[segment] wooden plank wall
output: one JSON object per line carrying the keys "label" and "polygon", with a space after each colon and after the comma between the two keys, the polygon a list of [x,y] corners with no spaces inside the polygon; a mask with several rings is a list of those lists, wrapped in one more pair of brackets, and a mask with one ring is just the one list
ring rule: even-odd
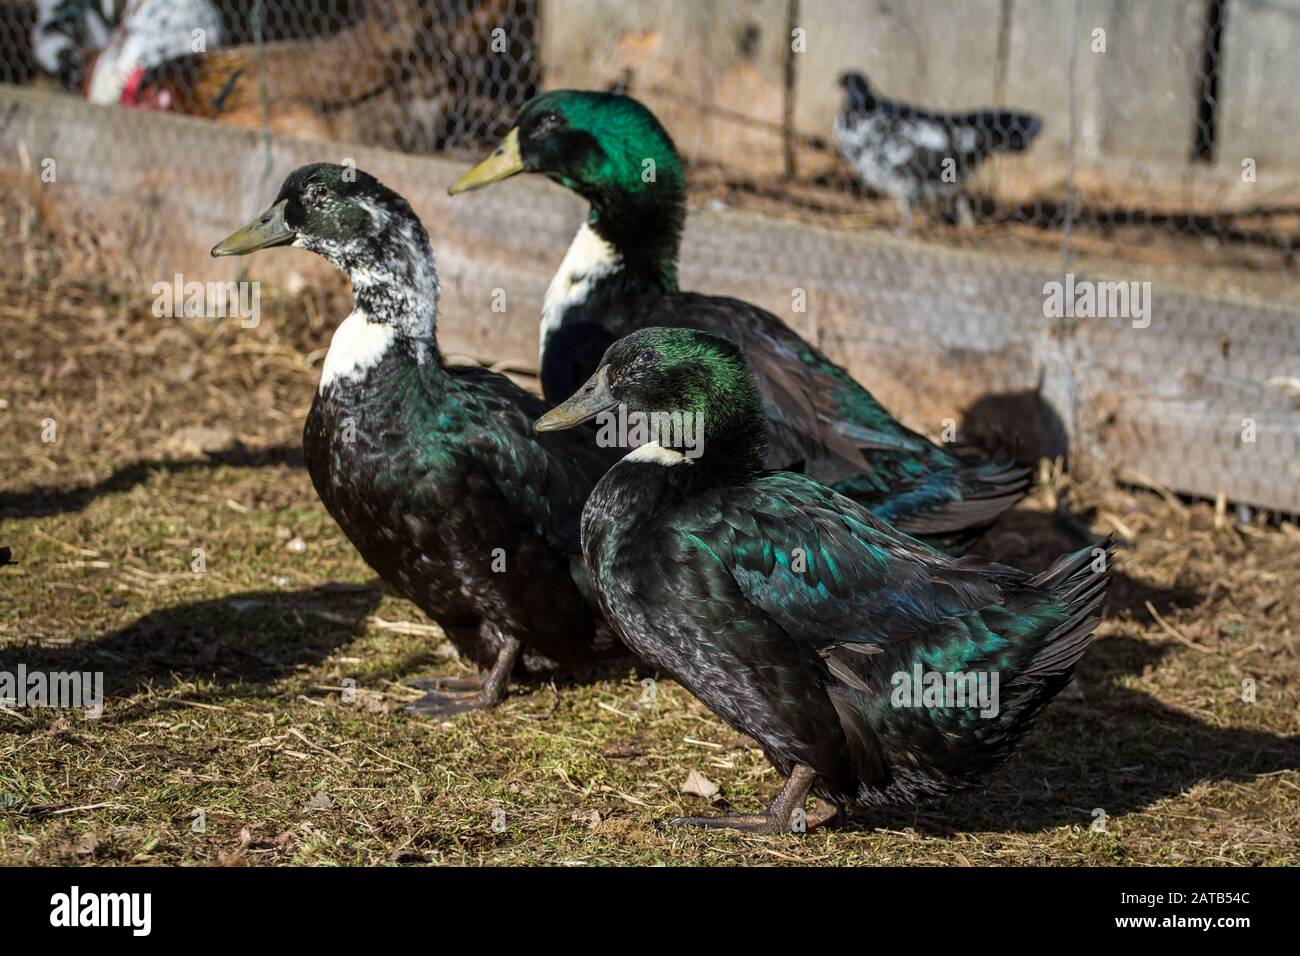
{"label": "wooden plank wall", "polygon": [[[1208,0],[848,0],[544,0],[540,7],[545,86],[599,88],[631,79],[631,91],[657,111],[687,155],[762,176],[782,173],[781,133],[790,22],[805,32],[806,52],[794,54],[793,125],[798,131],[827,139],[843,96],[836,80],[845,70],[862,70],[885,96],[945,111],[994,106],[1033,111],[1046,122],[1030,156],[1003,157],[982,171],[979,186],[1005,201],[1020,201],[1063,190],[1072,135],[1077,184],[1113,184],[1119,176],[1132,180],[1149,207],[1234,208],[1260,202],[1300,202],[1300,101],[1284,92],[1300,88],[1300,0],[1241,0],[1227,4],[1215,163],[1192,162]],[[799,173],[817,173],[837,163],[823,151],[799,151]],[[1241,183],[1241,160],[1257,158],[1257,185]],[[1103,31],[1104,50],[1094,50],[1095,30]],[[1071,123],[1071,61],[1076,112]],[[751,122],[727,120],[730,113]]]}

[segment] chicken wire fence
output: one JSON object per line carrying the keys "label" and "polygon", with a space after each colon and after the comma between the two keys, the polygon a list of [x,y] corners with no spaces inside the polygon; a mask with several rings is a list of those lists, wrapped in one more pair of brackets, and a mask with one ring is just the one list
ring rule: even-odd
{"label": "chicken wire fence", "polygon": [[[791,316],[790,323],[832,352],[889,357],[920,332],[945,353],[1019,347],[1064,423],[1043,425],[1082,438],[1115,422],[1114,391],[1124,391],[1130,412],[1097,448],[1166,458],[1149,469],[1175,487],[1206,493],[1204,483],[1170,480],[1175,471],[1203,468],[1188,451],[1218,456],[1211,469],[1244,502],[1294,502],[1300,474],[1295,395],[1300,389],[1293,321],[1300,311],[1293,257],[1300,240],[1300,118],[1283,93],[1295,87],[1293,41],[1300,41],[1300,0],[1061,0],[892,3],[887,0],[629,0],[390,0],[12,0],[0,4],[0,80],[114,105],[140,138],[157,137],[157,162],[186,164],[202,177],[203,157],[177,156],[150,114],[169,111],[281,135],[474,160],[499,141],[522,106],[543,89],[577,87],[627,92],[655,110],[686,160],[692,209],[738,208],[819,228],[783,232],[759,249],[744,235],[712,231],[685,250],[682,273],[699,287],[726,276],[744,256],[773,256],[797,287],[801,270],[816,274],[821,286],[869,304],[875,321],[817,327],[816,317]],[[1078,322],[1075,273],[1118,279],[1087,307],[1118,307],[1123,321],[1101,330]],[[1251,336],[1243,342],[1214,301],[1247,292],[1272,310],[1249,313]],[[1025,387],[1023,373],[1000,380],[982,366],[968,373],[996,392]],[[1268,459],[1244,454],[1248,421],[1268,436]],[[1146,335],[1154,299],[1178,324]],[[933,259],[935,250],[978,251],[980,258]],[[1226,447],[1195,449],[1208,429]]]}

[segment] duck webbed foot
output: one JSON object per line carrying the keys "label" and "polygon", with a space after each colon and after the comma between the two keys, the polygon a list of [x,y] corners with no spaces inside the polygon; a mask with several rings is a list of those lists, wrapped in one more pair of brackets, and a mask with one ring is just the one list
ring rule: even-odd
{"label": "duck webbed foot", "polygon": [[757,814],[730,813],[706,817],[684,817],[671,819],[670,823],[675,826],[692,826],[714,829],[730,829],[746,832],[779,834],[784,833],[802,833],[828,823],[838,815],[838,808],[819,800],[812,814],[804,814],[804,803],[817,774],[811,768],[796,764],[789,778],[764,811]]}
{"label": "duck webbed foot", "polygon": [[416,688],[429,690],[424,696],[406,705],[403,710],[434,718],[443,718],[470,711],[494,707],[506,697],[510,678],[522,646],[516,638],[505,637],[496,660],[489,671],[471,676],[425,678],[410,682]]}

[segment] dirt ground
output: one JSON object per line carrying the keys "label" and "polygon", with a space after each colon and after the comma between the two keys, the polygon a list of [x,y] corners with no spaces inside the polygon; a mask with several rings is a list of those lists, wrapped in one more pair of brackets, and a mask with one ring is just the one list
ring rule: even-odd
{"label": "dirt ground", "polygon": [[519,687],[500,709],[436,723],[401,712],[409,678],[463,670],[437,631],[412,605],[385,593],[317,501],[301,459],[300,432],[331,330],[350,308],[344,282],[292,296],[263,296],[260,326],[242,330],[236,320],[156,318],[140,277],[72,271],[9,211],[4,235],[28,237],[0,265],[0,540],[14,560],[0,569],[0,669],[103,671],[109,701],[101,719],[45,709],[0,710],[0,863],[289,864],[1295,864],[1300,826],[1300,529],[1258,513],[1245,525],[1168,494],[1072,482],[1046,466],[1036,492],[988,535],[983,551],[1035,570],[1072,545],[1051,518],[1060,497],[1097,533],[1114,531],[1122,540],[1108,614],[1071,690],[1049,707],[1018,753],[979,791],[796,838],[675,830],[664,819],[710,811],[706,798],[682,791],[694,773],[718,786],[717,807],[757,808],[780,783],[757,750],[666,679],[647,703],[641,674],[627,664],[566,686]]}

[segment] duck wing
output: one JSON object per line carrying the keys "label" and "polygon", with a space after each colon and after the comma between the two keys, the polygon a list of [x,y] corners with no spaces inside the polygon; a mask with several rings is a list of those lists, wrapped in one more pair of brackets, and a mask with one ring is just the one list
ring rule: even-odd
{"label": "duck wing", "polygon": [[769,436],[768,468],[801,472],[844,493],[906,532],[931,537],[943,545],[966,531],[983,529],[1020,499],[1028,488],[1029,472],[1004,455],[973,460],[939,446],[901,424],[872,395],[830,359],[769,312],[741,300],[691,293],[675,293],[663,296],[648,310],[643,324],[695,328],[725,337],[739,346],[756,377],[763,400]]}
{"label": "duck wing", "polygon": [[[983,660],[1000,659],[1009,672],[1064,673],[1078,660],[1097,621],[1109,569],[1111,541],[1067,555],[1038,577],[979,558],[950,556],[891,528],[860,505],[801,475],[773,472],[740,489],[728,488],[707,497],[693,511],[689,544],[731,575],[747,602],[759,608],[795,640],[815,645],[828,660],[841,647],[861,660],[886,651],[892,666],[917,653],[938,670],[967,670]],[[854,664],[836,674],[853,685],[864,673]]]}
{"label": "duck wing", "polygon": [[[1103,545],[1105,561],[1099,573],[1096,548],[1069,554],[1037,577],[980,559],[951,557],[896,531],[853,502],[801,475],[767,474],[747,487],[726,489],[694,500],[688,528],[676,529],[679,562],[691,566],[696,580],[681,592],[719,603],[728,592],[750,605],[730,609],[739,628],[755,608],[793,644],[813,652],[824,668],[815,684],[798,683],[805,694],[818,687],[832,703],[858,778],[869,785],[860,798],[942,793],[999,759],[1027,728],[1031,719],[1066,683],[1097,628],[1106,585],[1110,543]],[[893,699],[902,674],[910,680],[918,668],[927,675],[996,680],[992,713],[962,697],[918,706]]]}
{"label": "duck wing", "polygon": [[861,506],[804,476],[788,473],[771,473],[742,489],[731,488],[704,499],[711,507],[705,515],[696,514],[691,543],[719,564],[735,580],[746,600],[758,607],[795,639],[826,648],[841,645],[882,646],[928,636],[950,619],[1002,602],[1006,585],[1027,577],[1014,569],[967,558],[954,558],[896,531]]}
{"label": "duck wing", "polygon": [[[1041,625],[1051,627],[1082,612],[1092,613],[1106,576],[1091,565],[1099,548],[1086,548],[1066,557],[1040,576],[975,557],[954,557],[899,532],[856,503],[802,475],[770,472],[744,488],[729,488],[703,498],[692,515],[691,545],[720,565],[735,580],[746,600],[758,607],[796,639],[824,647],[853,644],[866,651],[910,641],[932,642],[941,630],[962,619],[979,630],[972,617],[996,613],[1002,624],[976,641],[1000,646],[1014,635],[1029,636]],[[1004,616],[1024,615],[1018,623]]]}

